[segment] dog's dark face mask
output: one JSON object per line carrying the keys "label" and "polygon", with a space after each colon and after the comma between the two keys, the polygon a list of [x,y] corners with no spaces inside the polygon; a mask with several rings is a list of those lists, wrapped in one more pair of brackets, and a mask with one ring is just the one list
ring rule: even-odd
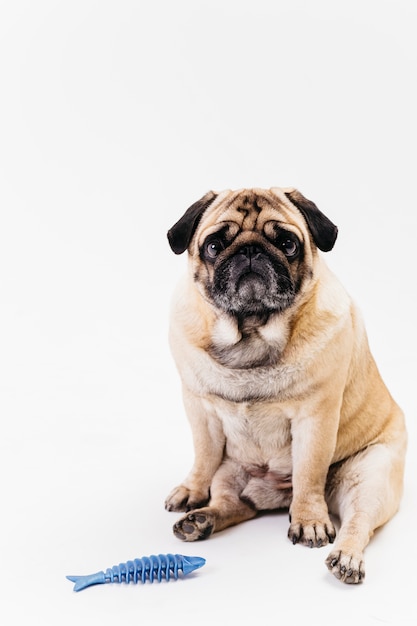
{"label": "dog's dark face mask", "polygon": [[242,320],[248,317],[257,317],[260,322],[266,321],[271,314],[283,311],[292,304],[299,288],[300,282],[299,275],[303,253],[302,244],[294,233],[280,231],[278,227],[270,230],[276,234],[273,242],[263,238],[258,234],[239,236],[229,242],[227,229],[210,235],[204,242],[200,249],[200,258],[207,264],[212,265],[212,271],[208,273],[205,285],[206,292],[216,307]]}

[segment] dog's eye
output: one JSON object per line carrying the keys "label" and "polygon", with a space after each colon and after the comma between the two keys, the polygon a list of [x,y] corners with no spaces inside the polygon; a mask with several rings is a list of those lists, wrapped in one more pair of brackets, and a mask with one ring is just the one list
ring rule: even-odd
{"label": "dog's eye", "polygon": [[284,238],[280,243],[280,246],[284,253],[288,258],[293,258],[298,254],[299,250],[299,246],[298,241],[294,240],[294,239],[287,237],[288,238]]}
{"label": "dog's eye", "polygon": [[211,259],[215,259],[220,253],[224,248],[223,243],[219,240],[216,239],[211,241],[206,245],[206,252],[207,256]]}

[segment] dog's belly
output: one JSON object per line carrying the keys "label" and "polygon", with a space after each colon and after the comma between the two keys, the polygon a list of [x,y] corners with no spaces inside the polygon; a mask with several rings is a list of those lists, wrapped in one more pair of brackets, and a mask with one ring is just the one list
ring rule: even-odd
{"label": "dog's belly", "polygon": [[285,508],[289,506],[292,498],[292,469],[290,421],[282,406],[276,402],[267,401],[252,403],[234,403],[217,398],[214,402],[216,412],[222,423],[226,441],[224,461],[227,488],[234,484],[240,498],[248,502],[259,511]]}
{"label": "dog's belly", "polygon": [[278,403],[274,402],[236,403],[226,401],[220,398],[214,401],[216,412],[222,423],[226,441],[225,456],[237,463],[254,478],[259,478],[276,483],[278,488],[280,483],[289,483],[292,471],[291,444],[291,430],[289,417]]}

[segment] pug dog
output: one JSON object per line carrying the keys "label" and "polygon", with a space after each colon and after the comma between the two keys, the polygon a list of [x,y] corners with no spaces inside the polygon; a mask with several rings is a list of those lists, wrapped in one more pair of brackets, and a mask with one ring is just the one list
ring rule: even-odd
{"label": "pug dog", "polygon": [[[358,309],[326,264],[321,253],[333,249],[338,228],[310,201],[293,187],[210,192],[190,207],[167,234],[174,254],[189,253],[189,272],[174,294],[170,330],[170,345],[182,382],[185,409],[191,426],[196,458],[189,475],[167,496],[166,510],[186,513],[174,524],[174,534],[183,541],[195,541],[249,519],[264,510],[289,509],[289,540],[314,548],[334,544],[326,560],[327,568],[344,583],[360,583],[365,579],[364,550],[376,528],[386,523],[397,512],[402,492],[406,439],[404,416],[384,384],[369,349],[366,333]],[[337,536],[332,518],[341,520]]]}

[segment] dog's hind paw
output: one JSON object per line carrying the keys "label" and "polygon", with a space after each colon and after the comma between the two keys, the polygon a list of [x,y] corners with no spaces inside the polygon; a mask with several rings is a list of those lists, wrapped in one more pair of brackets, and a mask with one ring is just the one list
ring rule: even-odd
{"label": "dog's hind paw", "polygon": [[342,551],[332,551],[326,559],[326,564],[330,572],[334,574],[337,579],[349,584],[355,584],[362,583],[365,577],[364,563],[361,557],[358,557],[343,553]]}
{"label": "dog's hind paw", "polygon": [[173,527],[173,531],[176,537],[184,541],[193,541],[205,539],[209,537],[212,534],[214,525],[209,514],[197,510],[191,512],[176,522]]}

